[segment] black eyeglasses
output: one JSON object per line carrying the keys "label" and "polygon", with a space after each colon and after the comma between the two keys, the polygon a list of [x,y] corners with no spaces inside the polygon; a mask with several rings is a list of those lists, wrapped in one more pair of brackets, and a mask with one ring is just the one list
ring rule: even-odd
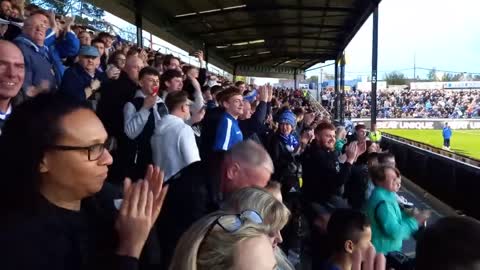
{"label": "black eyeglasses", "polygon": [[211,232],[215,225],[219,225],[225,232],[233,233],[237,231],[242,228],[246,221],[255,224],[263,224],[263,219],[259,213],[253,210],[246,210],[238,214],[231,214],[223,215],[219,217],[214,221],[206,234],[206,237]]}
{"label": "black eyeglasses", "polygon": [[87,150],[88,154],[88,160],[90,161],[94,161],[99,160],[105,151],[105,150],[110,151],[113,149],[113,142],[111,139],[107,139],[104,143],[100,144],[96,144],[88,146],[73,146],[59,145],[55,145],[49,146],[52,148],[57,150],[66,151],[83,150]]}

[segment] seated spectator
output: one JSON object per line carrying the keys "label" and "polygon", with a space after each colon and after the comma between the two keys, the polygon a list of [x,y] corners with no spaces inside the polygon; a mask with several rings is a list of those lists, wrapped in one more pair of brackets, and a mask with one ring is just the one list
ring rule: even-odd
{"label": "seated spectator", "polygon": [[123,113],[124,117],[124,131],[128,138],[133,141],[135,148],[135,157],[133,167],[131,174],[135,179],[144,175],[148,164],[152,164],[152,149],[151,140],[154,130],[159,124],[161,119],[168,115],[168,110],[162,98],[157,95],[156,90],[159,84],[159,74],[157,70],[151,67],[144,67],[139,74],[139,84],[141,88],[136,93],[133,99],[125,104]]}
{"label": "seated spectator", "polygon": [[251,209],[237,214],[230,214],[221,212],[217,212],[202,218],[196,222],[184,233],[175,250],[175,255],[170,266],[169,270],[222,270],[226,269],[249,270],[253,269],[258,270],[266,270],[277,269],[275,258],[271,244],[267,236],[267,230],[260,215]]}
{"label": "seated spectator", "polygon": [[279,246],[283,241],[283,239],[280,231],[284,228],[288,221],[290,216],[290,212],[286,206],[265,189],[254,187],[245,188],[235,192],[229,197],[226,203],[222,208],[227,211],[238,212],[242,212],[250,209],[259,213],[263,218],[264,224],[269,226],[270,229],[268,235],[272,243],[278,267],[283,270],[293,270],[295,269]]}
{"label": "seated spectator", "polygon": [[1,134],[2,128],[6,120],[10,117],[13,110],[14,100],[17,96],[23,83],[25,72],[25,68],[23,56],[20,50],[13,43],[6,41],[0,41],[0,136]]}
{"label": "seated spectator", "polygon": [[366,269],[385,270],[386,263],[385,258],[382,254],[375,255],[374,249],[371,243],[372,231],[367,216],[363,213],[347,209],[339,209],[333,213],[328,224],[327,230],[330,241],[331,254],[329,259],[325,264],[323,269],[328,270],[355,270]]}
{"label": "seated spectator", "polygon": [[59,93],[64,94],[79,101],[84,101],[88,99],[100,88],[101,84],[106,81],[105,74],[96,69],[96,64],[99,60],[99,52],[94,46],[82,46],[78,55],[79,58],[78,62],[71,67],[65,72],[59,92]]}
{"label": "seated spectator", "polygon": [[156,126],[151,140],[153,153],[153,163],[164,169],[166,181],[172,176],[185,167],[192,163],[201,160],[192,127],[184,122],[190,118],[190,102],[187,93],[183,91],[179,91],[168,94],[165,103],[170,114],[163,117],[161,122]]}
{"label": "seated spectator", "polygon": [[420,236],[417,242],[416,249],[416,256],[415,269],[420,270],[427,270],[431,269],[440,270],[477,270],[480,263],[480,255],[477,246],[480,241],[480,222],[470,217],[458,217],[448,217],[442,218],[432,225],[427,228]]}
{"label": "seated spectator", "polygon": [[411,215],[403,211],[398,204],[396,194],[399,190],[401,186],[401,179],[399,171],[395,168],[390,166],[380,166],[370,172],[373,181],[376,186],[371,195],[367,203],[366,211],[372,226],[372,242],[378,252],[385,254],[395,251],[400,251],[402,247],[402,241],[411,237],[413,233],[417,231],[419,226],[423,224],[429,217],[429,213],[425,211],[415,212]]}
{"label": "seated spectator", "polygon": [[33,14],[25,21],[22,34],[15,39],[14,42],[20,49],[24,55],[25,67],[25,78],[23,87],[23,91],[29,96],[34,96],[40,92],[51,89],[55,92],[60,84],[62,72],[58,68],[62,64],[54,62],[59,58],[54,57],[51,50],[44,44],[47,30],[50,26],[48,14],[42,11]]}
{"label": "seated spectator", "polygon": [[273,165],[270,157],[263,147],[251,141],[245,141],[236,145],[226,152],[219,161],[210,159],[195,162],[184,168],[169,180],[169,194],[165,202],[158,225],[159,239],[161,239],[164,264],[168,267],[175,246],[182,233],[197,219],[211,212],[218,210],[223,199],[233,192],[242,188],[254,186],[265,187],[273,171]]}
{"label": "seated spectator", "polygon": [[243,136],[242,132],[239,127],[237,119],[243,112],[243,97],[239,89],[235,87],[231,87],[223,91],[221,100],[222,106],[225,110],[220,120],[216,129],[216,134],[213,149],[215,151],[225,151],[229,150],[232,146],[242,141],[243,140]]}
{"label": "seated spectator", "polygon": [[93,111],[74,101],[57,95],[43,94],[20,105],[6,124],[0,142],[1,149],[0,164],[3,179],[11,179],[3,184],[5,188],[0,191],[1,209],[0,240],[2,244],[2,269],[136,269],[145,242],[162,206],[166,190],[162,190],[162,174],[159,169],[150,168],[144,181],[134,184],[126,180],[124,186],[124,197],[118,212],[113,200],[121,197],[110,185],[104,185],[109,165],[113,162],[108,150],[107,133]]}

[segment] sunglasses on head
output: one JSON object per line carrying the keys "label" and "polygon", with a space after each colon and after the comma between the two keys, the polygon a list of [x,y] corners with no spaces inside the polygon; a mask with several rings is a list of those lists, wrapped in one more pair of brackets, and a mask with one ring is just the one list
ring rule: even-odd
{"label": "sunglasses on head", "polygon": [[217,224],[225,231],[229,233],[233,233],[241,229],[244,224],[248,222],[254,224],[263,224],[263,219],[259,213],[253,210],[246,210],[238,214],[229,214],[223,215],[217,218],[212,224],[206,235],[207,236],[213,229]]}

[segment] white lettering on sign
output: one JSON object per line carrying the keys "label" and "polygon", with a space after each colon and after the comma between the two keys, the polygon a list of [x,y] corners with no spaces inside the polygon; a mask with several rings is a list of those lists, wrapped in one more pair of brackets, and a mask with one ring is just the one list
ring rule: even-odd
{"label": "white lettering on sign", "polygon": [[468,121],[457,121],[449,123],[450,127],[453,129],[468,129],[469,123]]}
{"label": "white lettering on sign", "polygon": [[400,124],[400,128],[403,129],[433,129],[433,122],[401,122]]}
{"label": "white lettering on sign", "polygon": [[480,122],[470,122],[470,129],[480,129]]}

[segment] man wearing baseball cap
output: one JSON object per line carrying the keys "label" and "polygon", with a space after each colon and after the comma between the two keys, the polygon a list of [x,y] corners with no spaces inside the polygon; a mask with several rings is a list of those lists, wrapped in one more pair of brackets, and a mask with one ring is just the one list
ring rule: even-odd
{"label": "man wearing baseball cap", "polygon": [[105,81],[106,77],[104,73],[97,70],[99,63],[99,57],[100,55],[98,49],[92,46],[82,46],[79,51],[79,61],[65,71],[60,88],[60,93],[71,97],[80,101],[85,101],[100,87],[101,83]]}

